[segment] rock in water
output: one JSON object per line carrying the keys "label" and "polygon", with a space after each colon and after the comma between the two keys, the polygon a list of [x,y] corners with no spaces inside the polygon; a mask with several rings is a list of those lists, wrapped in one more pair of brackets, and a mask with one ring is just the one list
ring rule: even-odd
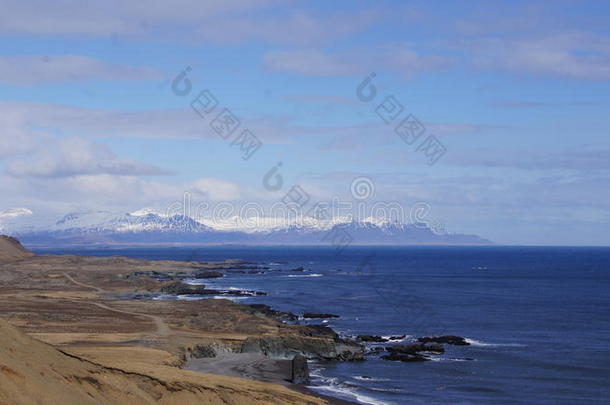
{"label": "rock in water", "polygon": [[295,384],[308,385],[310,381],[307,359],[305,356],[298,354],[293,358],[292,363],[292,376],[291,381]]}
{"label": "rock in water", "polygon": [[283,321],[294,321],[298,320],[298,316],[290,312],[286,312],[274,310],[270,306],[263,304],[251,304],[247,306],[250,307],[252,311],[252,313],[257,314],[259,313],[266,316],[272,317],[278,320]]}
{"label": "rock in water", "polygon": [[426,343],[428,344],[423,344],[424,348],[424,351],[435,353],[439,354],[444,353],[445,349],[444,348],[441,344],[433,343]]}
{"label": "rock in water", "polygon": [[413,355],[422,352],[426,352],[437,353],[439,354],[444,352],[444,348],[442,345],[434,343],[426,344],[422,344],[415,343],[411,344],[391,346],[386,348],[386,350],[392,353],[409,354]]}
{"label": "rock in water", "polygon": [[418,341],[422,343],[443,343],[453,345],[457,345],[466,346],[470,345],[465,338],[457,336],[451,335],[444,335],[446,336],[423,337],[418,338]]}
{"label": "rock in water", "polygon": [[220,278],[224,276],[224,274],[218,271],[210,270],[204,270],[202,271],[198,271],[194,273],[193,272],[193,277],[196,278],[203,279],[216,278]]}
{"label": "rock in water", "polygon": [[338,334],[331,328],[323,325],[309,325],[305,327],[303,334],[306,336],[317,337],[321,337],[333,339],[334,341],[338,341],[340,339]]}
{"label": "rock in water", "polygon": [[388,342],[388,339],[375,335],[359,335],[358,334],[357,339],[363,342],[368,342],[383,343]]}
{"label": "rock in water", "polygon": [[166,294],[181,295],[206,294],[208,293],[204,285],[192,286],[194,285],[189,285],[179,281],[173,282],[161,287],[160,291]]}
{"label": "rock in water", "polygon": [[332,314],[328,313],[315,313],[307,312],[303,314],[304,319],[305,318],[314,319],[322,319],[335,318],[339,318],[339,315]]}
{"label": "rock in water", "polygon": [[380,357],[384,360],[392,361],[411,362],[422,362],[430,360],[423,355],[417,354],[390,353],[392,354],[387,355]]}
{"label": "rock in water", "polygon": [[372,348],[366,352],[365,351],[365,355],[373,355],[382,353],[386,351],[387,350],[383,347],[374,347]]}

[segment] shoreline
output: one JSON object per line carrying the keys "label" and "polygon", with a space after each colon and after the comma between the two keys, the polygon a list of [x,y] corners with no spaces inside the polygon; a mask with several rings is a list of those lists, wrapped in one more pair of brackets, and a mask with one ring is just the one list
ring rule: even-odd
{"label": "shoreline", "polygon": [[[279,318],[284,315],[267,307],[253,307],[223,299],[183,300],[148,300],[164,287],[176,288],[174,281],[195,274],[217,277],[236,268],[239,272],[250,270],[252,265],[242,260],[228,260],[213,262],[138,259],[118,256],[102,257],[74,255],[35,255],[23,248],[15,239],[0,239],[0,252],[11,253],[0,264],[0,282],[7,286],[0,293],[0,317],[20,328],[24,340],[33,338],[59,350],[58,356],[67,356],[80,362],[93,362],[110,371],[121,370],[119,375],[163,376],[164,381],[191,381],[199,385],[218,381],[218,393],[236,385],[227,395],[237,394],[254,399],[258,389],[277,394],[277,398],[263,403],[292,403],[298,397],[304,403],[356,404],[351,402],[333,398],[287,381],[285,364],[273,357],[291,358],[295,353],[306,353],[310,358],[349,359],[364,355],[359,345],[337,340],[333,330],[285,323]],[[245,357],[235,356],[227,363],[217,365],[215,370],[201,370],[215,373],[193,372],[183,367],[191,352],[211,345],[236,353],[249,352]],[[168,391],[167,395],[182,395],[180,389]],[[227,381],[227,375],[242,379]],[[0,378],[0,393],[5,389]],[[94,381],[85,375],[85,381]],[[198,395],[207,395],[203,389]],[[283,396],[290,401],[282,402]],[[261,400],[250,400],[254,404]]]}
{"label": "shoreline", "polygon": [[331,405],[357,405],[360,403],[345,400],[338,398],[322,394],[312,389],[307,385],[301,385],[290,383],[291,373],[291,360],[275,359],[263,355],[252,353],[220,353],[216,357],[210,358],[189,358],[182,369],[203,373],[248,379],[282,385],[301,393],[321,398],[327,401]]}
{"label": "shoreline", "polygon": [[[83,256],[72,254],[62,255],[27,256],[20,260],[0,266],[0,280],[11,286],[0,293],[1,314],[6,314],[27,333],[70,353],[119,369],[128,370],[134,366],[158,367],[170,365],[176,372],[189,371],[202,376],[236,377],[246,381],[271,384],[332,403],[343,404],[372,403],[374,397],[361,395],[357,392],[361,385],[352,385],[311,372],[315,383],[309,386],[292,384],[288,365],[296,355],[301,355],[321,365],[327,362],[359,362],[371,356],[395,362],[416,362],[436,360],[445,349],[416,342],[421,339],[438,340],[424,337],[405,345],[405,334],[384,336],[341,334],[325,324],[327,319],[340,317],[326,312],[326,308],[306,308],[321,312],[294,311],[299,314],[274,309],[268,305],[240,303],[239,299],[259,296],[267,303],[266,292],[257,289],[217,285],[222,277],[254,276],[269,273],[279,273],[283,277],[312,276],[299,262],[259,260],[225,259],[221,261],[178,261],[170,259],[153,260],[115,256]],[[456,336],[446,336],[448,344],[469,344]]]}
{"label": "shoreline", "polygon": [[[243,378],[283,385],[296,391],[324,399],[330,404],[345,405],[357,405],[374,402],[357,400],[358,395],[349,391],[345,392],[326,389],[330,393],[326,394],[314,389],[315,385],[294,384],[290,382],[291,374],[291,360],[274,358],[253,353],[245,353],[223,352],[211,358],[188,358],[184,369],[205,373]],[[241,303],[239,299],[254,298],[249,294],[248,296],[232,298],[217,296],[210,299],[229,299],[244,307],[267,306],[268,314],[286,324],[301,325],[327,328],[341,339],[353,340],[354,337],[343,333],[328,326],[323,323],[301,323],[302,319],[325,321],[329,318],[339,317],[339,315],[310,313],[310,316],[301,316],[288,312],[278,310],[265,304],[255,304]],[[220,287],[214,284],[224,278],[216,278],[212,280],[182,280],[182,282],[192,286],[198,286],[200,282],[206,282],[206,286],[222,289],[232,288],[236,291],[250,291],[245,289],[234,287]],[[387,344],[399,344],[405,341],[405,335],[398,339],[392,339],[388,335]],[[310,360],[310,375],[323,384],[320,388],[326,387],[324,376],[313,376]],[[291,273],[307,271],[301,267],[297,269],[286,269],[278,271]],[[269,262],[244,262],[251,265],[268,266]],[[323,364],[325,360],[317,359],[314,363]],[[238,272],[229,273],[238,277],[242,274]],[[260,290],[263,286],[259,285],[253,288]],[[357,341],[366,348],[364,341]],[[366,359],[367,350],[362,360]],[[268,294],[263,294],[262,300]],[[282,264],[289,265],[287,261]],[[256,272],[248,274],[260,274]],[[199,299],[205,299],[201,295]]]}

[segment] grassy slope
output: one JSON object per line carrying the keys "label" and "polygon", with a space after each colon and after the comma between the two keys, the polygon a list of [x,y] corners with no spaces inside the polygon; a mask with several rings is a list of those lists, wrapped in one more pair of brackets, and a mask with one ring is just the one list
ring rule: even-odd
{"label": "grassy slope", "polygon": [[32,338],[0,319],[0,404],[11,404],[58,403],[65,404],[181,404],[321,404],[321,400],[293,392],[284,387],[227,377],[216,376],[186,371],[171,367],[135,365],[130,368],[110,368],[63,352],[52,346]]}

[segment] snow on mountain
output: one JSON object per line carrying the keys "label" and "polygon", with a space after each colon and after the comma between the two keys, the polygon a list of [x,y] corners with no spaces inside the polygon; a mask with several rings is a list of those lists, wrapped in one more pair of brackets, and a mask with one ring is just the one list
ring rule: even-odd
{"label": "snow on mountain", "polygon": [[245,218],[237,216],[233,216],[226,219],[210,219],[206,218],[198,219],[199,222],[215,230],[220,231],[243,232],[248,234],[267,233],[284,230],[290,227],[296,227],[301,229],[318,230],[328,230],[336,225],[350,222],[352,219],[345,217],[338,217],[326,220],[321,220],[311,217],[306,216],[295,218],[267,217],[249,217]]}
{"label": "snow on mountain", "polygon": [[50,230],[59,231],[63,230],[78,229],[92,231],[111,230],[115,230],[118,224],[120,224],[123,218],[108,211],[86,211],[84,212],[76,212],[70,213],[61,218],[53,225],[47,228]]}
{"label": "snow on mountain", "polygon": [[162,217],[168,215],[166,214],[159,213],[159,212],[152,208],[143,208],[130,213],[129,214],[129,215],[138,217],[142,216],[146,216],[152,214]]}
{"label": "snow on mountain", "polygon": [[[355,244],[490,244],[487,240],[471,235],[439,233],[422,223],[416,224],[403,224],[382,218],[369,218],[359,221],[346,217],[323,220],[308,217],[287,219],[255,217],[247,218],[232,217],[222,220],[200,219],[196,220],[184,215],[165,215],[148,208],[128,213],[115,213],[107,211],[86,211],[70,213],[57,220],[46,225],[20,227],[13,223],[9,233],[26,242],[42,244],[82,244],[147,243],[234,243],[257,244],[330,244],[337,234],[342,233],[345,240]],[[9,213],[0,219],[13,218],[13,214]],[[19,217],[24,215],[33,216],[24,212]]]}
{"label": "snow on mountain", "polygon": [[0,232],[5,233],[11,233],[21,229],[32,229],[36,222],[32,222],[33,218],[33,211],[27,208],[10,208],[0,212]]}
{"label": "snow on mountain", "polygon": [[44,230],[51,232],[64,231],[80,231],[89,233],[94,232],[118,232],[116,233],[158,231],[165,232],[169,231],[198,232],[204,231],[208,229],[206,226],[188,217],[181,215],[165,216],[157,213],[152,210],[147,209],[125,214],[118,214],[107,211],[88,211],[68,214],[54,224],[55,225]]}
{"label": "snow on mountain", "polygon": [[13,218],[26,215],[32,215],[33,213],[30,209],[26,208],[10,208],[0,212],[0,218]]}

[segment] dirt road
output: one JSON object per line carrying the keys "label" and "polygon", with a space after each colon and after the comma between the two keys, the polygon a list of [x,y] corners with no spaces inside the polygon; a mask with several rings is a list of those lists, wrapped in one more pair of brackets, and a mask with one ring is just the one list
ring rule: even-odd
{"label": "dirt road", "polygon": [[[153,321],[156,326],[156,333],[147,337],[156,339],[163,338],[167,338],[170,334],[171,331],[169,327],[161,317],[153,315],[128,311],[120,310],[98,302],[88,302],[91,304],[104,309],[114,312],[130,315],[144,317]],[[100,293],[105,293],[106,291],[98,287],[79,282],[64,271],[63,276],[71,282],[82,287],[92,289]]]}

